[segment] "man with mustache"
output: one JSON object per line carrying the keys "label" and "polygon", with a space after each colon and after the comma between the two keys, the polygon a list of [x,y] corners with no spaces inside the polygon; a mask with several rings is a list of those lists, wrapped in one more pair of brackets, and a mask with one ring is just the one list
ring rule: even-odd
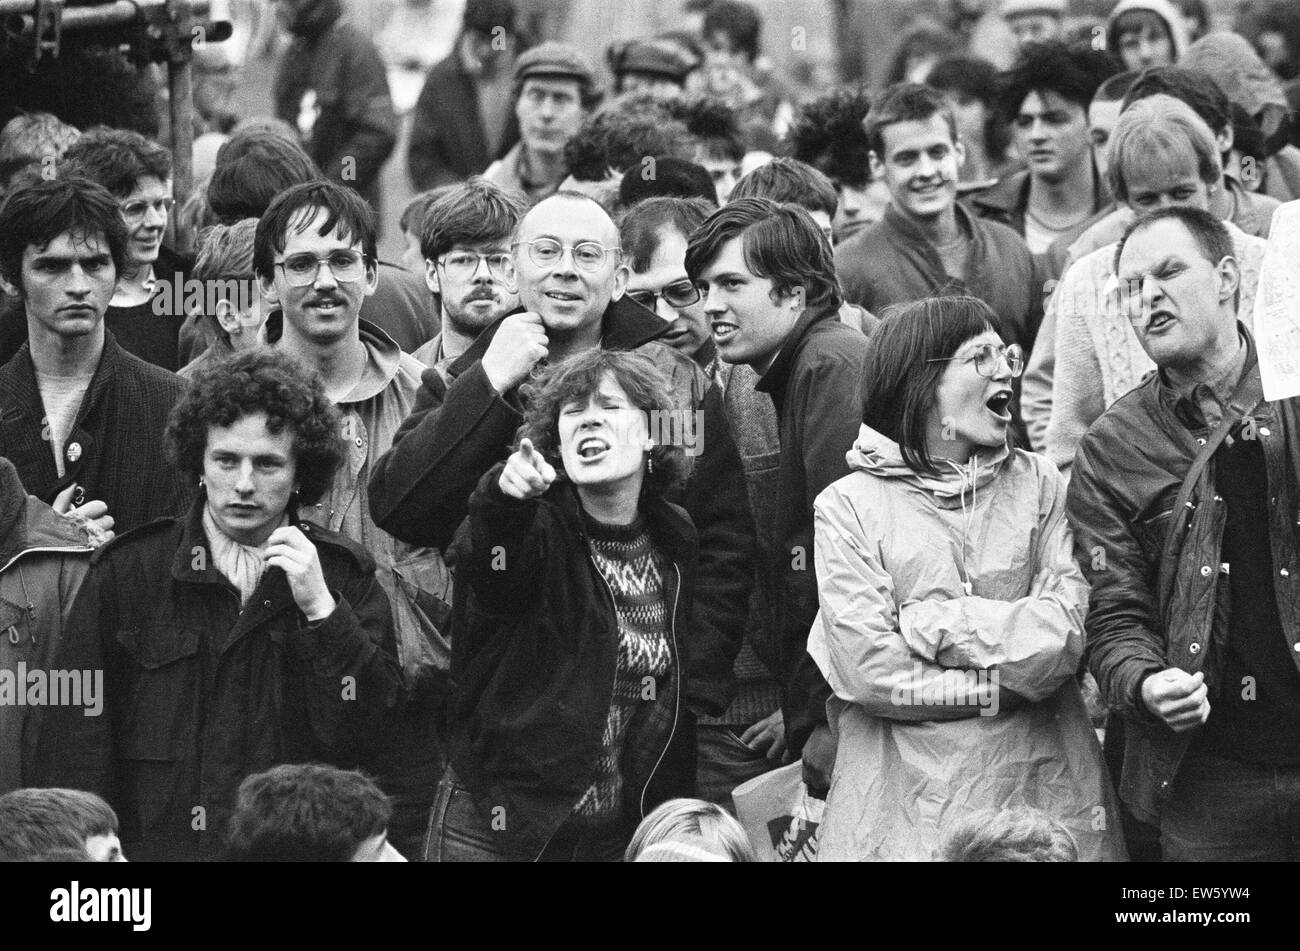
{"label": "man with mustache", "polygon": [[1005,342],[1030,350],[1042,311],[1041,292],[1035,285],[1032,257],[1023,239],[1007,226],[975,217],[956,201],[958,176],[966,151],[958,137],[955,115],[941,92],[921,84],[901,83],[890,87],[864,121],[869,141],[872,178],[885,181],[891,201],[879,223],[840,244],[835,251],[835,264],[845,299],[877,315],[890,305],[934,296],[969,295],[983,299],[1001,319],[1000,333]]}
{"label": "man with mustache", "polygon": [[450,659],[444,635],[450,600],[450,581],[439,551],[403,544],[375,525],[366,491],[373,462],[388,449],[401,422],[413,409],[424,366],[377,327],[358,316],[364,300],[375,292],[378,280],[374,218],[370,206],[352,188],[319,180],[294,186],[275,198],[261,218],[255,235],[253,265],[271,310],[264,331],[269,346],[289,352],[317,375],[342,414],[341,431],[348,452],[329,489],[317,504],[300,508],[300,517],[346,535],[375,557],[377,578],[392,604],[399,657],[413,699],[389,732],[378,759],[370,765],[395,803],[391,835],[399,850],[411,853],[422,830],[442,766],[433,715],[433,689]]}
{"label": "man with mustache", "polygon": [[417,226],[428,288],[440,303],[441,331],[413,354],[419,361],[442,372],[474,343],[480,333],[519,305],[510,250],[511,237],[526,209],[518,195],[477,176],[435,198],[423,212],[421,225]]}

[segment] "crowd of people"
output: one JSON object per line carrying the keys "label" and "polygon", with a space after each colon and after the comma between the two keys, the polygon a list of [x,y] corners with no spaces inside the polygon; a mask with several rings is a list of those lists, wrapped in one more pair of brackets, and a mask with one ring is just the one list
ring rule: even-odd
{"label": "crowd of people", "polygon": [[[287,34],[269,116],[224,116],[190,201],[175,204],[173,153],[126,114],[21,110],[0,129],[0,860],[459,861],[755,861],[763,847],[737,819],[734,792],[790,767],[822,809],[813,849],[820,860],[1067,861],[1300,860],[1300,395],[1265,395],[1262,340],[1285,340],[1263,289],[1284,286],[1300,214],[1300,14],[1274,8],[1218,30],[1199,0],[1120,0],[1103,22],[1069,17],[1064,0],[1005,0],[997,15],[1016,45],[1008,66],[984,60],[970,33],[922,23],[903,37],[888,86],[831,88],[806,101],[767,66],[758,9],[738,0],[690,0],[681,30],[610,44],[603,72],[579,47],[531,34],[511,0],[468,0],[451,53],[428,69],[412,109],[406,167],[419,192],[392,223],[375,213],[398,125],[380,52],[334,0],[273,0]],[[401,231],[401,262],[379,260],[381,227]],[[174,248],[176,229],[198,229],[193,255]]]}

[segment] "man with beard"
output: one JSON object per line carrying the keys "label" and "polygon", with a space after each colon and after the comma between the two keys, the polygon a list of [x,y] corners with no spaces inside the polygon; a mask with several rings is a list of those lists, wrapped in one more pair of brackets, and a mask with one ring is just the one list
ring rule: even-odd
{"label": "man with beard", "polygon": [[419,361],[442,372],[474,343],[481,331],[518,306],[518,293],[512,288],[514,272],[509,242],[526,209],[518,194],[499,187],[477,175],[434,200],[424,212],[419,243],[424,260],[426,285],[440,302],[441,331],[414,354]]}

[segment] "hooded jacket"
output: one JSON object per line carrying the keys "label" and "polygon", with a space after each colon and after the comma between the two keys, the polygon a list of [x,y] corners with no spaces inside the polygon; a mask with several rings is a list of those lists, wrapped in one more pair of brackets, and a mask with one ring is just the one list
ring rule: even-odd
{"label": "hooded jacket", "polygon": [[[1124,858],[1112,791],[1078,686],[1088,588],[1073,557],[1071,530],[1065,518],[1065,481],[1047,460],[1022,450],[982,449],[964,467],[953,464],[934,475],[918,473],[904,462],[897,444],[864,425],[847,459],[851,473],[822,492],[814,505],[820,608],[808,650],[836,693],[827,710],[839,734],[838,754],[822,824],[819,860],[934,860],[947,827],[976,810],[1029,804],[1045,810],[1071,830],[1084,861]],[[1110,818],[1098,832],[1097,815]]]}
{"label": "hooded jacket", "polygon": [[[700,563],[697,584],[700,593],[690,631],[691,651],[685,686],[693,713],[720,714],[735,693],[731,666],[742,642],[752,578],[754,531],[743,472],[719,391],[691,359],[657,341],[669,325],[627,297],[609,303],[602,318],[602,347],[617,350],[636,350],[651,358],[667,378],[675,404],[685,411],[702,414],[697,431],[703,436],[684,486],[669,495],[686,509],[699,531]],[[502,396],[495,391],[482,368],[482,359],[501,321],[482,331],[473,345],[443,372],[426,369],[414,408],[373,470],[369,489],[372,518],[379,527],[412,544],[445,547],[467,514],[469,499],[483,473],[508,456],[508,448],[523,420],[524,396],[518,387]]]}
{"label": "hooded jacket", "polygon": [[[55,651],[63,639],[71,606],[85,578],[93,548],[84,530],[26,492],[12,463],[0,456],[0,676],[12,679],[14,695],[7,698],[0,687],[0,794],[31,784],[30,763],[41,708],[18,702],[17,691],[27,696],[34,672],[48,670]],[[79,680],[83,709],[92,709],[103,697],[94,694],[94,683]]]}
{"label": "hooded jacket", "polygon": [[336,607],[324,620],[308,621],[295,602],[283,570],[267,567],[247,604],[214,563],[202,521],[206,497],[200,494],[185,517],[159,520],[114,539],[95,553],[55,659],[60,670],[104,670],[105,706],[102,716],[83,716],[81,708],[50,707],[37,745],[35,779],[39,784],[89,790],[101,794],[118,813],[124,852],[144,861],[213,859],[221,853],[238,786],[246,776],[283,763],[322,762],[348,768],[361,764],[402,691],[389,603],[374,575],[374,560],[359,546],[338,534],[289,518],[313,542]]}
{"label": "hooded jacket", "polygon": [[[537,499],[517,500],[499,490],[502,462],[484,474],[469,504],[470,514],[449,554],[457,570],[452,672],[450,761],[485,816],[504,818],[501,838],[520,859],[538,855],[594,780],[615,677],[620,632],[613,595],[595,563],[579,497],[569,484],[559,483]],[[625,779],[623,817],[631,829],[658,801],[694,792],[693,734],[680,711],[684,669],[689,665],[690,640],[685,636],[695,587],[696,534],[685,511],[651,495],[640,506],[657,549],[667,562],[663,575],[674,669],[631,718],[620,767]]]}
{"label": "hooded jacket", "polygon": [[273,90],[276,116],[301,130],[299,117],[307,95],[314,95],[315,118],[304,137],[308,153],[327,179],[353,187],[378,208],[379,173],[396,143],[397,120],[389,92],[385,67],[375,46],[368,36],[342,19],[342,0],[316,0],[296,5],[290,29],[295,38],[277,68]]}
{"label": "hooded jacket", "polygon": [[1137,10],[1146,10],[1156,15],[1165,23],[1172,41],[1173,62],[1177,63],[1187,49],[1189,42],[1186,26],[1177,8],[1168,0],[1121,0],[1115,6],[1107,19],[1105,36],[1106,40],[1106,49],[1118,58],[1120,54],[1116,24],[1118,20],[1123,14]]}
{"label": "hooded jacket", "polygon": [[1284,202],[1300,198],[1300,150],[1286,139],[1294,133],[1294,120],[1291,116],[1291,105],[1281,82],[1244,37],[1232,32],[1217,32],[1206,35],[1191,45],[1178,65],[1200,71],[1211,77],[1231,101],[1241,106],[1259,125],[1266,138],[1268,151],[1272,153],[1266,161],[1264,189],[1267,194]]}

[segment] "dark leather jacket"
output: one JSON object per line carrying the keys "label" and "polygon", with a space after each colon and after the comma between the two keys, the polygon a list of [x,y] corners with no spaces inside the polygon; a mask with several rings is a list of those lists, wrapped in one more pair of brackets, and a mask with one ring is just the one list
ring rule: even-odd
{"label": "dark leather jacket", "polygon": [[[1192,674],[1203,669],[1213,697],[1218,674],[1205,658],[1222,657],[1229,619],[1228,587],[1220,572],[1220,551],[1227,512],[1216,490],[1213,459],[1203,472],[1185,514],[1172,511],[1183,480],[1210,429],[1190,427],[1179,413],[1180,396],[1156,372],[1105,411],[1080,443],[1070,481],[1067,510],[1075,531],[1075,553],[1092,587],[1086,630],[1088,663],[1108,704],[1124,714],[1128,731],[1120,794],[1139,817],[1154,822],[1168,797],[1192,733],[1176,734],[1145,708],[1140,689],[1146,676],[1173,666]],[[1273,585],[1292,660],[1300,667],[1300,554],[1297,550],[1297,516],[1300,511],[1300,398],[1259,403],[1251,428],[1262,443],[1267,474],[1270,519],[1268,540],[1277,577]],[[1161,554],[1176,517],[1186,517],[1188,528],[1173,565],[1167,604],[1156,604]],[[1255,345],[1247,330],[1240,328],[1250,347],[1245,374],[1256,366]]]}

